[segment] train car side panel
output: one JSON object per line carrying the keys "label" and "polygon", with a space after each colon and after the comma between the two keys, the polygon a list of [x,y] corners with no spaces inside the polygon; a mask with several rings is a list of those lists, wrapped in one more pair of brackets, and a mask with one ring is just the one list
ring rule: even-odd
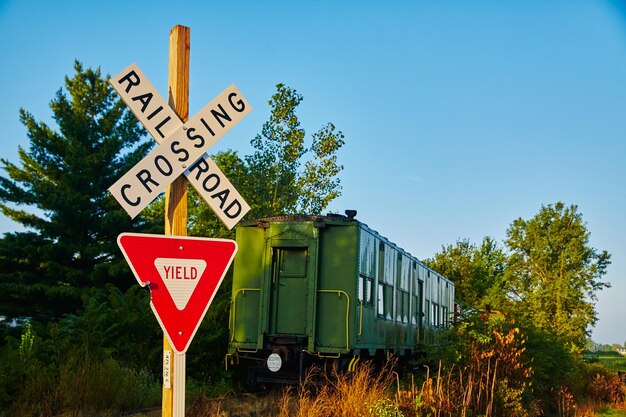
{"label": "train car side panel", "polygon": [[357,326],[355,310],[357,299],[356,287],[357,267],[358,229],[356,223],[342,223],[334,224],[330,223],[319,229],[320,236],[319,240],[320,256],[323,261],[318,264],[318,280],[316,292],[317,303],[316,307],[315,342],[314,351],[325,354],[334,353],[346,353],[351,350],[353,344]]}
{"label": "train car side panel", "polygon": [[357,279],[357,301],[358,327],[355,347],[359,349],[368,349],[373,351],[379,347],[377,334],[378,330],[377,295],[377,285],[379,269],[379,252],[380,238],[376,236],[365,227],[361,226],[359,236],[359,271]]}
{"label": "train car side panel", "polygon": [[264,268],[264,250],[258,246],[263,244],[263,229],[246,227],[237,229],[237,241],[239,249],[234,261],[234,268],[236,272],[236,279],[233,279],[233,285],[229,326],[230,326],[230,341],[231,345],[250,350],[260,348],[262,343],[260,328],[260,318],[263,308],[261,300],[263,281],[262,276]]}

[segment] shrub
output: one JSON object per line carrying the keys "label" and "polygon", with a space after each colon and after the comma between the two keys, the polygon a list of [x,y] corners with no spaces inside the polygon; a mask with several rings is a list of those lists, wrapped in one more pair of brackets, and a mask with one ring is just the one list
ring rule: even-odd
{"label": "shrub", "polygon": [[608,403],[616,404],[624,402],[626,395],[626,387],[617,373],[600,364],[582,364],[583,370],[583,377],[586,384],[586,391],[588,399]]}
{"label": "shrub", "polygon": [[[485,416],[524,417],[530,415],[526,410],[534,408],[529,390],[533,370],[530,365],[531,361],[526,354],[526,338],[514,322],[499,314],[474,313],[468,315],[446,334],[439,350],[433,353],[445,364],[439,371],[434,385],[426,380],[426,385],[421,390],[422,400],[426,406],[433,407],[444,414],[455,415],[454,410],[461,410],[461,414],[466,416],[468,412]],[[433,385],[432,394],[428,384]]]}
{"label": "shrub", "polygon": [[[117,337],[131,330],[115,322],[116,314],[133,309],[122,294],[115,289],[103,303],[94,297],[85,298],[85,312],[79,315],[69,315],[58,323],[50,323],[46,326],[33,322],[24,327],[20,339],[8,335],[0,351],[0,410],[5,410],[0,416],[43,417],[57,415],[64,411],[68,411],[75,415],[92,415],[101,411],[115,411],[140,408],[159,403],[160,395],[160,384],[146,366],[141,367],[140,356],[131,356],[129,351]],[[135,313],[130,319],[138,328],[139,314]],[[114,354],[125,359],[121,362]],[[142,332],[134,337],[141,337]]]}

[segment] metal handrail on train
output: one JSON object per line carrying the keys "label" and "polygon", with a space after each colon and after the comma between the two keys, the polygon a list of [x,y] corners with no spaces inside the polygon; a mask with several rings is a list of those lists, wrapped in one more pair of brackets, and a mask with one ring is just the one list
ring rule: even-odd
{"label": "metal handrail on train", "polygon": [[237,290],[233,296],[233,301],[232,312],[231,316],[232,320],[229,320],[229,329],[232,329],[231,335],[230,342],[234,342],[234,327],[236,319],[236,305],[237,297],[241,294],[245,293],[247,291],[259,291],[260,293],[261,289],[259,288],[242,288],[238,290]]}
{"label": "metal handrail on train", "polygon": [[340,299],[342,294],[346,297],[347,301],[346,314],[346,351],[349,351],[349,318],[350,298],[349,296],[345,291],[341,290],[317,290],[318,293],[330,293],[337,294]]}

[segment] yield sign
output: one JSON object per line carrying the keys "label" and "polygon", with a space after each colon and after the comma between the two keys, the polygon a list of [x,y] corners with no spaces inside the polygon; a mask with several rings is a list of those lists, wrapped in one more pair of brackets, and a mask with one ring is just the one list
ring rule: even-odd
{"label": "yield sign", "polygon": [[121,233],[118,238],[118,243],[137,280],[141,286],[148,286],[151,292],[151,308],[175,352],[179,354],[185,353],[218,289],[237,250],[237,243],[233,240],[205,238],[170,236],[129,233]]}

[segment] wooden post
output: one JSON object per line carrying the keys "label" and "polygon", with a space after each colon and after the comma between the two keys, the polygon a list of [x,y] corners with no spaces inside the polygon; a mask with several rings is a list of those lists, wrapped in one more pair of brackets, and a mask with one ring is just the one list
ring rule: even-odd
{"label": "wooden post", "polygon": [[[177,24],[170,32],[169,60],[168,73],[168,100],[169,104],[184,123],[188,120],[189,104],[189,69],[190,47],[190,28]],[[171,383],[169,387],[164,382],[162,405],[162,417],[184,417],[185,409],[185,355],[179,355],[174,353],[165,335],[163,339],[164,363],[164,374],[169,376]],[[165,198],[165,235],[182,236],[187,236],[187,178],[182,175],[167,187]],[[166,357],[173,359],[166,363]]]}

